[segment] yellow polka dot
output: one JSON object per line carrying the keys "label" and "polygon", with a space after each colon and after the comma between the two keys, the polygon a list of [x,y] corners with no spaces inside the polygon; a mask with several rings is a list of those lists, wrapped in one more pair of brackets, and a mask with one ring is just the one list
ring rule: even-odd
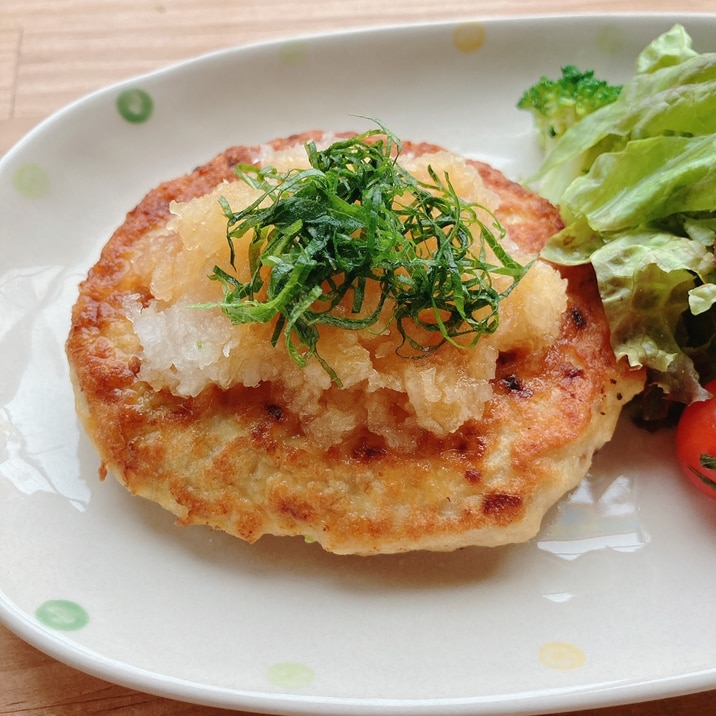
{"label": "yellow polka dot", "polygon": [[453,37],[455,46],[459,51],[467,53],[478,51],[484,44],[486,35],[485,28],[481,23],[462,23],[456,26]]}
{"label": "yellow polka dot", "polygon": [[542,645],[539,651],[539,660],[545,665],[551,668],[559,670],[568,670],[580,668],[586,663],[586,657],[583,651],[577,646],[564,642],[549,642]]}

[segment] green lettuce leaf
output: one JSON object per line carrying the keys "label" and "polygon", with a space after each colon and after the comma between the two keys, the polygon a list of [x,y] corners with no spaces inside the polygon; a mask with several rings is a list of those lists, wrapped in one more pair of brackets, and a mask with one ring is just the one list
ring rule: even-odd
{"label": "green lettuce leaf", "polygon": [[610,327],[612,346],[618,358],[626,357],[632,366],[649,368],[654,382],[675,400],[686,402],[703,395],[698,374],[681,341],[684,330],[683,317],[694,300],[702,312],[710,309],[716,299],[716,284],[704,283],[712,269],[713,257],[706,247],[687,238],[659,232],[634,232],[618,235],[594,252],[591,259],[597,278],[600,293]]}
{"label": "green lettuce leaf", "polygon": [[676,25],[647,46],[637,58],[635,75],[625,83],[618,99],[581,119],[556,141],[536,176],[541,193],[559,204],[565,227],[544,247],[543,258],[562,265],[593,264],[611,332],[612,345],[617,356],[626,358],[634,367],[646,367],[651,381],[674,399],[687,403],[705,397],[699,381],[716,375],[716,270],[713,245],[716,237],[716,52],[700,54],[693,50],[690,38],[682,26]]}
{"label": "green lettuce leaf", "polygon": [[691,49],[691,40],[682,26],[677,25],[649,45],[637,58],[635,75],[625,83],[619,96],[615,101],[598,109],[570,127],[554,145],[532,180],[539,183],[541,193],[554,202],[558,202],[567,186],[590,168],[596,157],[606,152],[619,151],[632,139],[653,136],[660,133],[698,135],[716,133],[716,93],[713,86],[716,81],[716,53],[698,54]]}
{"label": "green lettuce leaf", "polygon": [[716,208],[716,172],[713,167],[716,156],[716,134],[694,137],[658,136],[630,141],[623,150],[599,155],[587,175],[575,179],[562,195],[561,206],[564,219],[583,217],[593,231],[601,233],[613,232],[641,225],[678,214],[708,211]]}

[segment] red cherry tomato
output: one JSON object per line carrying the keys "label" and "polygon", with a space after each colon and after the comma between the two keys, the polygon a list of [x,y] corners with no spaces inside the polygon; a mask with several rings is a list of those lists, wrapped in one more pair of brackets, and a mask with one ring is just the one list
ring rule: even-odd
{"label": "red cherry tomato", "polygon": [[676,432],[676,454],[682,470],[691,483],[701,492],[716,500],[716,380],[709,382],[705,387],[714,396],[705,400],[692,403],[685,408],[679,421]]}

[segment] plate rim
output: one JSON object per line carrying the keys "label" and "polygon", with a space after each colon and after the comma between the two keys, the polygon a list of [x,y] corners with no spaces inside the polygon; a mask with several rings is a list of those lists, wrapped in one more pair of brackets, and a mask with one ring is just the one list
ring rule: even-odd
{"label": "plate rim", "polygon": [[[383,716],[426,716],[435,714],[435,708],[445,709],[452,716],[525,716],[577,709],[598,709],[688,695],[708,691],[714,688],[716,668],[639,684],[612,684],[605,688],[597,684],[588,689],[578,688],[546,693],[525,692],[496,699],[489,697],[438,697],[430,699],[405,699],[308,696],[295,693],[267,693],[213,686],[161,674],[113,659],[60,638],[59,634],[42,628],[6,598],[4,591],[0,587],[0,623],[28,644],[60,662],[107,682],[159,697],[197,705],[288,716],[372,716],[379,713]],[[584,703],[584,695],[589,695],[588,703]]]}
{"label": "plate rim", "polygon": [[716,22],[716,13],[664,11],[654,13],[631,11],[602,12],[592,11],[577,11],[573,13],[559,12],[519,15],[500,14],[492,16],[476,15],[460,19],[389,23],[303,33],[250,42],[240,45],[233,45],[205,52],[104,85],[84,94],[55,110],[28,131],[0,157],[0,171],[39,133],[45,131],[48,125],[92,102],[109,94],[139,83],[161,79],[165,75],[171,75],[197,63],[217,61],[226,56],[255,52],[266,52],[291,42],[327,42],[348,37],[356,37],[394,32],[426,31],[472,24],[499,25],[513,25],[537,23],[614,21],[629,24],[633,22],[667,20],[690,22],[701,20],[708,22]]}

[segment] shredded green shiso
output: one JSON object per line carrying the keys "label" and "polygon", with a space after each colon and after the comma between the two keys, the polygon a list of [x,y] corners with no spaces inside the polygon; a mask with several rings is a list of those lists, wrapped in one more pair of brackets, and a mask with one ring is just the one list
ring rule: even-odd
{"label": "shredded green shiso", "polygon": [[[234,324],[275,322],[272,338],[275,347],[282,335],[290,355],[301,367],[314,357],[340,386],[340,379],[318,352],[321,325],[350,330],[370,329],[380,333],[393,323],[401,335],[400,354],[410,358],[428,355],[447,342],[460,347],[473,347],[482,335],[493,333],[499,324],[498,306],[528,269],[513,259],[500,243],[506,231],[489,211],[489,226],[478,218],[486,213],[485,207],[460,200],[447,175],[440,177],[429,167],[430,183],[419,181],[398,165],[401,143],[391,132],[380,127],[334,143],[321,151],[310,141],[305,144],[309,168],[284,172],[247,165],[236,166],[237,177],[261,192],[255,202],[236,212],[225,199],[220,200],[226,219],[231,268],[236,268],[235,240],[250,232],[248,259],[251,279],[242,283],[235,274],[216,265],[210,278],[223,284],[224,300],[217,304]],[[498,290],[493,283],[494,274],[512,278],[506,289]],[[370,284],[380,287],[378,301],[366,299]]]}

